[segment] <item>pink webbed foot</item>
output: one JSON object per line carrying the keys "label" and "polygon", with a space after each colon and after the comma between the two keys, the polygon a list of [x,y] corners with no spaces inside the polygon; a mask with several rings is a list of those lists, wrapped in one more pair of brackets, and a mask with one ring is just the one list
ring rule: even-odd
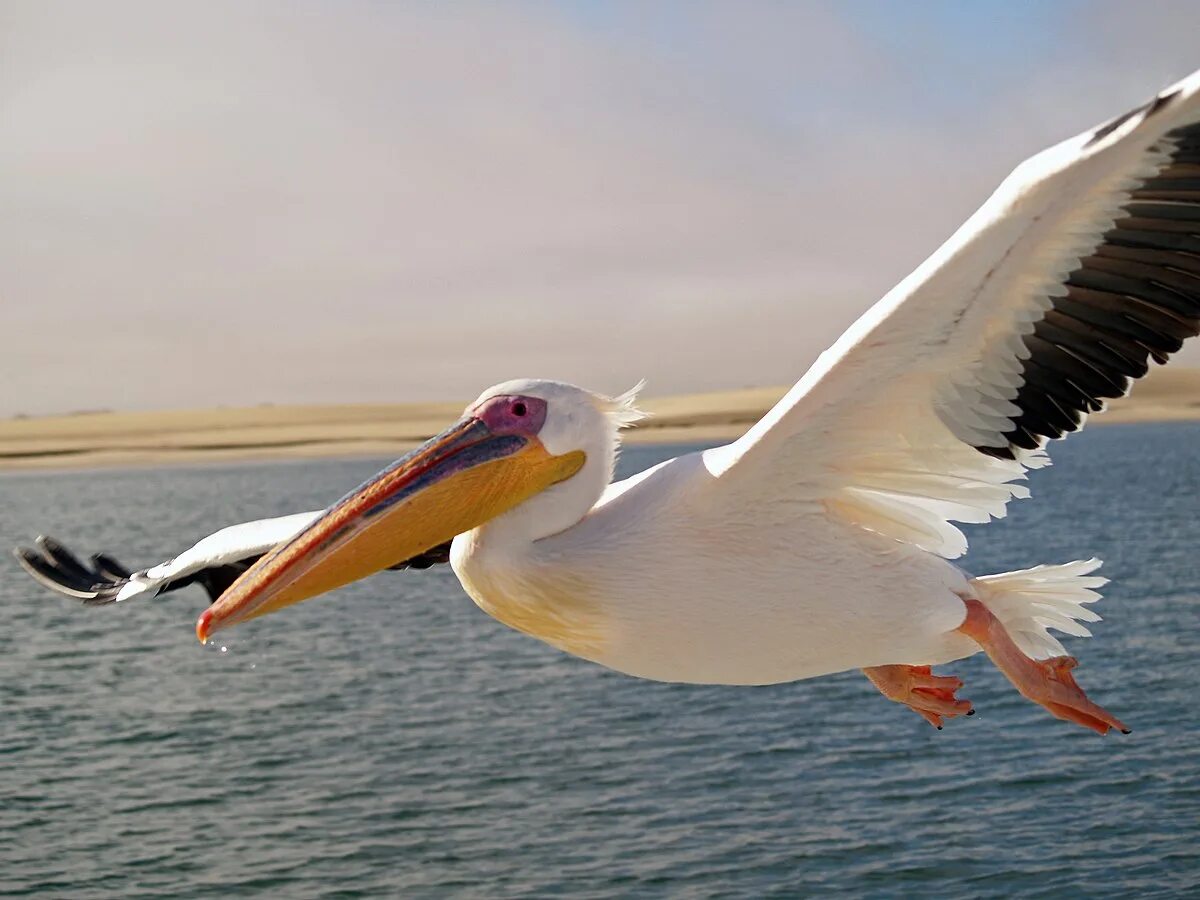
{"label": "pink webbed foot", "polygon": [[1071,673],[1078,663],[1074,657],[1063,656],[1042,660],[1035,660],[1027,656],[1017,647],[998,619],[978,600],[966,600],[967,618],[958,630],[978,643],[993,662],[1025,698],[1042,706],[1058,718],[1084,726],[1103,735],[1113,728],[1127,734],[1131,731],[1124,723],[1088,698]]}
{"label": "pink webbed foot", "polygon": [[963,683],[958,677],[933,675],[929,666],[888,665],[866,668],[862,670],[883,695],[893,701],[907,706],[940,731],[943,727],[944,719],[974,714],[971,702],[955,698],[955,692],[963,687]]}

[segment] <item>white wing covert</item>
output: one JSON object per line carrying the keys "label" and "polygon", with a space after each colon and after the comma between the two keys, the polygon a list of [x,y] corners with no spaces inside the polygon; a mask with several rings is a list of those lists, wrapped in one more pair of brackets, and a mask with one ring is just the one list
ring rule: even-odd
{"label": "white wing covert", "polygon": [[172,559],[143,570],[131,572],[107,554],[95,554],[87,565],[59,542],[43,535],[36,539],[36,549],[18,548],[14,551],[19,563],[35,580],[57,592],[93,604],[104,604],[157,595],[199,582],[214,600],[247,568],[268,550],[295,535],[317,517],[321,510],[243,523],[224,528],[204,538]]}
{"label": "white wing covert", "polygon": [[815,502],[856,525],[952,558],[966,551],[966,538],[951,522],[981,522],[1004,515],[1008,500],[1029,495],[1019,481],[1027,469],[1046,465],[1045,441],[1079,430],[1089,414],[1104,409],[1104,399],[1122,396],[1147,371],[1149,358],[1163,364],[1185,339],[1200,333],[1200,71],[1132,111],[1036,155],[1017,168],[986,203],[933,255],[857,321],[766,416],[736,443],[712,453],[712,468],[738,497],[759,493],[763,502]]}
{"label": "white wing covert", "polygon": [[[57,540],[39,535],[33,548],[15,548],[14,555],[27,573],[42,585],[62,595],[77,599],[89,605],[101,605],[160,595],[194,584],[201,585],[213,602],[255,562],[269,550],[295,536],[325,511],[318,510],[233,525],[213,533],[172,559],[146,569],[132,572],[107,553],[94,554],[86,564]],[[390,569],[423,569],[449,562],[450,541],[408,559],[398,560]]]}

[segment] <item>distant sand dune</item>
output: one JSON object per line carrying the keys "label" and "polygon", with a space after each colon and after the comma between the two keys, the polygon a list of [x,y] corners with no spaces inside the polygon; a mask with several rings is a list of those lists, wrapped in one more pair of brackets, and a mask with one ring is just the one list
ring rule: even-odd
{"label": "distant sand dune", "polygon": [[[270,406],[251,408],[138,412],[102,412],[0,421],[0,470],[160,464],[212,460],[277,459],[329,456],[395,455],[442,429],[462,412],[462,403],[413,403],[384,405]],[[785,388],[773,387],[646,399],[643,405],[653,416],[627,435],[630,442],[683,442],[731,440],[741,434],[783,395]],[[1200,369],[1157,369],[1128,398],[1115,402],[1110,410],[1092,421],[1105,424],[1200,419]]]}

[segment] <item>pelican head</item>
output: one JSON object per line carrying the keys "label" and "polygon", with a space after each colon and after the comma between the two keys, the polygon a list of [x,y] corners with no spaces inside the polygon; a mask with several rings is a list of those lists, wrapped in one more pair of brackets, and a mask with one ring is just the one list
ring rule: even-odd
{"label": "pelican head", "polygon": [[530,540],[569,527],[584,515],[611,479],[620,428],[641,417],[632,404],[637,388],[613,399],[561,382],[526,379],[493,386],[467,407],[461,419],[342,498],[295,537],[271,550],[249,569],[198,619],[196,632],[203,643],[213,632],[354,582],[506,515]]}

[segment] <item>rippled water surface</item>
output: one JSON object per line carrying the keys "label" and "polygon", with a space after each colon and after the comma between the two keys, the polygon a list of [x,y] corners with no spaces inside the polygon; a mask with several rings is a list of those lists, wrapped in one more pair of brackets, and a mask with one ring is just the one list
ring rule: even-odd
{"label": "rippled water surface", "polygon": [[[1099,427],[1055,448],[1056,467],[1034,476],[1035,502],[1016,505],[1008,521],[976,530],[968,567],[977,574],[1098,554],[1112,583],[1093,640],[1069,639],[1086,688],[1135,727],[1133,736],[1103,738],[1055,720],[1020,698],[980,656],[954,665],[979,713],[936,732],[906,710],[884,701],[858,673],[768,688],[695,687],[638,682],[566,656],[507,629],[476,610],[448,570],[382,574],[337,594],[229,631],[224,646],[199,647],[191,629],[206,600],[198,589],[117,608],[87,609],[42,592],[6,557],[0,564],[0,894],[73,897],[199,896],[791,896],[808,893],[941,896],[1186,895],[1200,885],[1200,567],[1200,426]],[[7,547],[45,531],[82,550],[111,549],[127,564],[157,562],[224,523],[323,506],[383,464],[378,460],[0,476],[0,543]],[[640,469],[682,449],[634,448],[622,460],[625,470]]]}

